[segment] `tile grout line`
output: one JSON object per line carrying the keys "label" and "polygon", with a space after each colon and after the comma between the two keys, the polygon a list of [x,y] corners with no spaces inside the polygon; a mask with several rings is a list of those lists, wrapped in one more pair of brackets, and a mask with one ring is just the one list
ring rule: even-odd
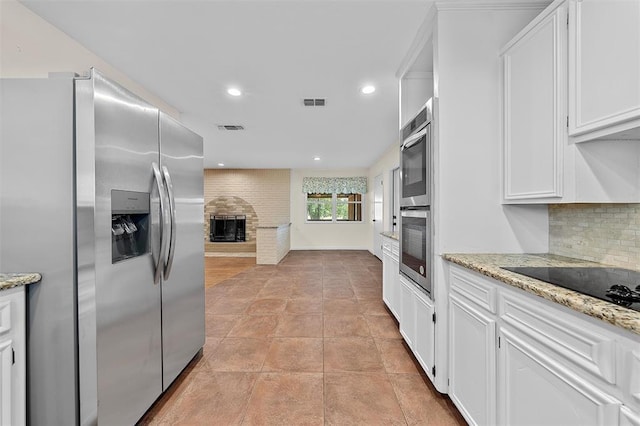
{"label": "tile grout line", "polygon": [[326,410],[326,387],[325,383],[326,379],[325,372],[325,330],[324,321],[325,317],[324,306],[324,283],[325,279],[324,268],[324,262],[321,262],[322,267],[321,280],[321,291],[322,295],[320,305],[321,303],[321,313],[322,335],[322,421],[323,425],[327,425]]}

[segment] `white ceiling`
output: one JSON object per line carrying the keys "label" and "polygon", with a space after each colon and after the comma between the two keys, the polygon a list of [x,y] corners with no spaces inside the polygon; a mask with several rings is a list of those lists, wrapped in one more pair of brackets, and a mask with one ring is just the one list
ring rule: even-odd
{"label": "white ceiling", "polygon": [[[330,169],[371,166],[398,137],[398,95],[395,74],[432,2],[421,0],[394,0],[362,1],[353,0],[241,1],[41,1],[24,0],[23,4],[179,110],[184,123],[204,137],[206,167],[216,168],[220,161],[230,168],[301,168],[314,167]],[[302,98],[326,98],[326,107],[302,107]],[[242,124],[246,131],[218,131],[218,124]],[[378,88],[373,95],[363,96],[358,90],[366,83],[372,83]],[[235,99],[226,93],[227,86],[241,87],[245,95]],[[321,156],[321,162],[313,161],[313,156]]]}

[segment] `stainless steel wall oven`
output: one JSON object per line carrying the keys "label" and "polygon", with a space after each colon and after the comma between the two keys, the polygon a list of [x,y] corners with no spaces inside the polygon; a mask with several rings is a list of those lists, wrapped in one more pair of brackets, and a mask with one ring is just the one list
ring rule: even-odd
{"label": "stainless steel wall oven", "polygon": [[403,141],[401,147],[400,177],[401,181],[401,197],[400,206],[430,206],[431,169],[430,165],[431,151],[431,122],[432,118],[431,101],[430,99],[413,120],[406,124],[402,131]]}
{"label": "stainless steel wall oven", "polygon": [[430,219],[431,217],[429,209],[421,208],[416,209],[405,209],[401,210],[400,242],[400,272],[409,278],[421,287],[431,295],[431,262],[430,257],[431,249],[430,238],[431,232]]}
{"label": "stainless steel wall oven", "polygon": [[403,141],[400,150],[400,196],[400,272],[419,286],[431,296],[431,250],[432,229],[431,210],[431,190],[432,168],[431,144],[432,100],[430,99],[415,117],[403,127],[402,132]]}

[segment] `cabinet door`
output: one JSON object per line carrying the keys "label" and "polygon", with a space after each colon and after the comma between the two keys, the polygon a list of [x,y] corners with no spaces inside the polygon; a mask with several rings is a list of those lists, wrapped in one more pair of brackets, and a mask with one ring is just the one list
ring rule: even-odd
{"label": "cabinet door", "polygon": [[393,309],[391,307],[392,303],[390,299],[391,295],[391,284],[392,280],[391,273],[391,266],[392,262],[389,255],[386,250],[383,249],[383,276],[382,297],[384,302],[389,309]]}
{"label": "cabinet door", "polygon": [[400,290],[399,277],[399,265],[387,251],[383,251],[383,301],[398,321],[399,321]]}
{"label": "cabinet door", "polygon": [[22,286],[0,291],[0,425],[21,425],[26,423],[26,371],[25,366],[26,362],[25,327],[25,288]]}
{"label": "cabinet door", "polygon": [[0,421],[2,425],[8,425],[13,424],[13,400],[12,395],[13,381],[14,381],[12,369],[13,359],[12,339],[7,339],[0,342]]}
{"label": "cabinet door", "polygon": [[605,134],[624,129],[612,129],[611,127],[640,117],[640,2],[636,0],[571,0],[570,6],[569,55],[569,134],[573,136],[600,129],[608,128]]}
{"label": "cabinet door", "polygon": [[563,156],[566,140],[566,58],[567,10],[564,4],[553,10],[547,10],[515,37],[505,48],[503,55],[503,188],[504,202],[563,197]]}
{"label": "cabinet door", "polygon": [[634,412],[630,408],[623,406],[620,411],[620,419],[619,426],[640,426],[640,413]]}
{"label": "cabinet door", "polygon": [[409,347],[414,351],[414,343],[416,326],[415,301],[412,285],[403,279],[400,279],[400,292],[401,290],[400,299],[400,332]]}
{"label": "cabinet door", "polygon": [[398,261],[392,258],[392,264],[391,283],[391,287],[390,291],[392,304],[392,312],[394,313],[396,320],[400,321],[401,299],[401,289],[400,278],[399,265]]}
{"label": "cabinet door", "polygon": [[424,294],[419,291],[421,290],[416,290],[415,295],[415,305],[416,325],[414,347],[413,353],[425,372],[431,375],[434,364],[435,325],[433,321],[434,309],[433,302]]}
{"label": "cabinet door", "polygon": [[496,322],[493,318],[454,294],[450,296],[449,374],[449,395],[467,421],[471,424],[479,424],[488,425],[495,424],[496,414],[496,341],[495,336]]}
{"label": "cabinet door", "polygon": [[500,333],[499,363],[500,367],[499,423],[506,425],[561,425],[565,426],[618,425],[619,411],[621,404],[616,400],[540,351],[524,339],[519,337],[509,329],[501,328]]}

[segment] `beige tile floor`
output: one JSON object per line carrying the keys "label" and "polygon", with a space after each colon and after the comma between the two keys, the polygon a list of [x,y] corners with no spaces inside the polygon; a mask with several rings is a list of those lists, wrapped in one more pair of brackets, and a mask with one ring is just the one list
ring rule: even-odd
{"label": "beige tile floor", "polygon": [[141,420],[140,424],[161,425],[465,425],[464,420],[449,399],[435,390],[402,340],[396,323],[381,301],[381,262],[367,251],[298,251],[290,253],[278,266],[254,266],[206,290],[206,343],[202,351]]}

